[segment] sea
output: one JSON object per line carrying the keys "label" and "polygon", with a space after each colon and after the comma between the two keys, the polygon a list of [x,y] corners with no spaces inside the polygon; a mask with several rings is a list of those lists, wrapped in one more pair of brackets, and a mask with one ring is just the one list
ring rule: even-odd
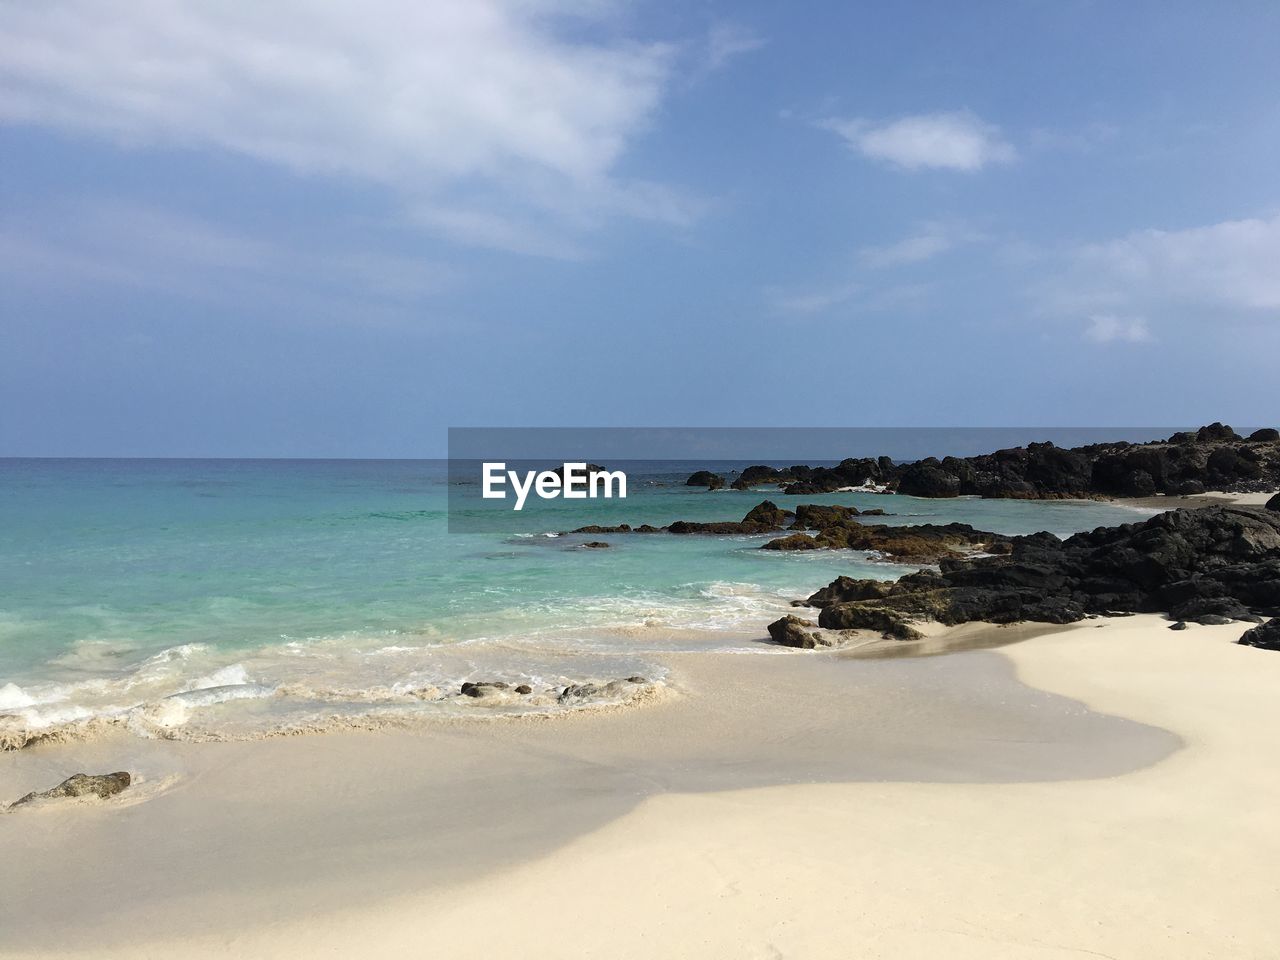
{"label": "sea", "polygon": [[[199,740],[235,739],[364,725],[536,714],[624,699],[667,683],[670,654],[779,655],[764,626],[838,575],[891,579],[913,570],[857,551],[760,551],[768,536],[563,533],[585,524],[665,524],[675,520],[736,520],[766,497],[781,505],[836,503],[887,511],[882,523],[962,522],[1008,535],[1047,531],[1060,535],[1144,518],[1135,508],[1102,502],[915,499],[867,491],[788,497],[773,489],[706,491],[682,483],[696,464],[631,464],[626,500],[566,500],[489,532],[459,532],[456,513],[480,489],[454,492],[445,460],[0,459],[0,747],[121,729],[138,736]],[[463,682],[506,683],[477,697],[460,695]]]}

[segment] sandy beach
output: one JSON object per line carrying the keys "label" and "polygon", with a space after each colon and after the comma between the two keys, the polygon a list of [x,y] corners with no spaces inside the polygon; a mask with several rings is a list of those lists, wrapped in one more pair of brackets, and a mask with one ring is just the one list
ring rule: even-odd
{"label": "sandy beach", "polygon": [[1280,403],[1280,208],[1276,205],[1280,3],[776,3],[505,0],[219,3],[0,0],[0,960],[416,960],[1280,960]]}
{"label": "sandy beach", "polygon": [[1277,891],[1280,832],[1270,811],[1280,757],[1279,657],[1233,644],[1239,625],[1170,632],[1160,617],[1140,616],[1051,628],[968,626],[961,631],[1030,637],[1002,648],[911,658],[802,653],[676,657],[674,690],[658,702],[618,711],[543,721],[486,722],[221,744],[132,740],[42,746],[0,757],[4,797],[51,785],[75,770],[132,769],[140,782],[110,801],[62,801],[0,815],[0,943],[6,956],[394,956],[435,944],[469,943],[540,957],[881,957],[1275,957],[1280,933],[1267,919]]}
{"label": "sandy beach", "polygon": [[1111,498],[1113,503],[1144,509],[1168,510],[1226,504],[1241,506],[1263,506],[1276,495],[1276,491],[1255,493],[1211,491],[1201,494],[1184,496],[1164,495],[1141,497]]}

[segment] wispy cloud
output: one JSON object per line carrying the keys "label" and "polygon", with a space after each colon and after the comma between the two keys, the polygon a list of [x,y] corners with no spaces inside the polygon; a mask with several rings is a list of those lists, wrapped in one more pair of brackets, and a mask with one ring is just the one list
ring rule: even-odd
{"label": "wispy cloud", "polygon": [[42,210],[40,218],[11,216],[0,219],[0,281],[13,288],[30,282],[45,288],[73,289],[77,284],[125,288],[175,296],[188,300],[263,305],[268,303],[335,317],[350,309],[349,319],[385,312],[384,308],[413,305],[450,289],[458,280],[457,270],[433,260],[377,250],[368,245],[349,247],[332,238],[323,237],[274,242],[199,218],[138,204],[81,200]]}
{"label": "wispy cloud", "polygon": [[976,172],[990,165],[1011,163],[1017,158],[1017,151],[1003,137],[998,127],[985,122],[968,111],[912,115],[885,122],[877,122],[862,118],[829,118],[819,122],[819,126],[841,136],[851,149],[871,159],[882,161],[902,170],[942,169],[966,172]]}
{"label": "wispy cloud", "polygon": [[824,312],[836,306],[850,302],[863,290],[862,284],[848,283],[823,288],[800,291],[789,291],[777,288],[773,288],[767,291],[775,312],[794,316],[811,315]]}
{"label": "wispy cloud", "polygon": [[712,25],[708,32],[706,52],[706,72],[720,69],[736,58],[759,49],[766,45],[766,40],[749,28],[731,22],[721,22]]}
{"label": "wispy cloud", "polygon": [[1116,342],[1139,343],[1150,341],[1152,337],[1146,319],[1138,317],[1121,317],[1103,314],[1096,314],[1089,318],[1089,323],[1084,333],[1085,338],[1097,343],[1111,343]]}
{"label": "wispy cloud", "polygon": [[[265,4],[175,4],[154,0],[112,7],[90,0],[49,0],[43,3],[0,3],[5,55],[0,61],[0,122],[60,128],[136,147],[214,148],[314,176],[333,176],[380,184],[416,209],[439,204],[438,222],[457,225],[459,207],[476,207],[469,220],[550,222],[553,232],[583,229],[577,213],[593,204],[589,224],[645,206],[625,201],[632,185],[615,175],[615,165],[648,126],[669,85],[676,51],[672,45],[624,39],[584,39],[614,33],[590,28],[611,15],[610,5],[576,0],[378,0],[346,6],[286,0]],[[749,48],[751,38],[727,27],[713,35],[712,53],[721,63]],[[468,230],[480,243],[488,233],[504,248],[542,252],[507,240],[513,227]],[[575,207],[566,218],[563,199],[571,194]]]}
{"label": "wispy cloud", "polygon": [[915,234],[885,245],[875,245],[862,247],[857,254],[858,265],[871,269],[882,269],[903,266],[925,262],[951,250],[968,236],[942,224],[926,224]]}
{"label": "wispy cloud", "polygon": [[[860,312],[916,307],[929,296],[928,284],[903,282],[898,269],[928,262],[961,246],[982,238],[980,234],[961,225],[942,222],[925,222],[915,232],[899,240],[884,244],[862,246],[853,255],[847,278],[805,289],[791,290],[775,287],[765,290],[775,313],[799,316],[825,313],[837,307],[847,307]],[[887,282],[881,271],[892,271]]]}

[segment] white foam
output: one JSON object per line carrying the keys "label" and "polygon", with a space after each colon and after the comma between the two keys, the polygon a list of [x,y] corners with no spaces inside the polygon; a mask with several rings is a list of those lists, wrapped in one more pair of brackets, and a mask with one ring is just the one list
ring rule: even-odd
{"label": "white foam", "polygon": [[0,711],[32,706],[37,701],[15,684],[10,682],[0,686]]}
{"label": "white foam", "polygon": [[271,696],[274,692],[275,688],[259,684],[249,683],[232,683],[215,686],[207,686],[180,692],[171,695],[164,700],[178,702],[190,707],[198,707],[244,699],[260,699]]}
{"label": "white foam", "polygon": [[196,691],[211,688],[251,684],[246,668],[238,663],[217,669],[208,675],[188,682],[184,687],[184,691]]}
{"label": "white foam", "polygon": [[30,707],[15,711],[14,715],[21,720],[23,724],[30,729],[44,729],[70,723],[91,717],[94,713],[83,707],[75,705],[69,705],[50,708]]}

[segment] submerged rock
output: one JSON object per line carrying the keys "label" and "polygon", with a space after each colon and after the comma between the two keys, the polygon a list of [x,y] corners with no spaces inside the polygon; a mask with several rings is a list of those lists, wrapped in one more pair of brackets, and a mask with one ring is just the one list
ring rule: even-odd
{"label": "submerged rock", "polygon": [[1009,539],[1001,535],[979,530],[962,523],[891,526],[880,524],[864,524],[844,514],[819,512],[803,505],[797,509],[797,519],[803,514],[811,529],[817,529],[816,535],[796,533],[766,543],[761,548],[772,550],[851,549],[881,554],[896,561],[923,563],[934,563],[945,557],[1000,549],[999,545]]}
{"label": "submerged rock", "polygon": [[477,682],[464,682],[459,690],[462,695],[474,698],[478,698],[494,694],[509,688],[509,684],[501,681],[481,681]]}
{"label": "submerged rock", "polygon": [[770,541],[762,546],[762,549],[778,551],[794,551],[822,549],[824,545],[819,543],[815,538],[803,533],[795,533],[787,536]]}
{"label": "submerged rock", "polygon": [[104,799],[119,793],[131,785],[132,779],[130,773],[121,771],[115,773],[100,775],[74,774],[58,785],[46,791],[29,793],[10,805],[11,809],[37,800],[94,796]]}
{"label": "submerged rock", "polygon": [[563,688],[556,701],[561,704],[570,704],[595,699],[628,699],[636,694],[636,687],[650,683],[644,676],[632,676],[624,679],[611,680],[605,683],[586,682],[578,684],[570,684]]}

